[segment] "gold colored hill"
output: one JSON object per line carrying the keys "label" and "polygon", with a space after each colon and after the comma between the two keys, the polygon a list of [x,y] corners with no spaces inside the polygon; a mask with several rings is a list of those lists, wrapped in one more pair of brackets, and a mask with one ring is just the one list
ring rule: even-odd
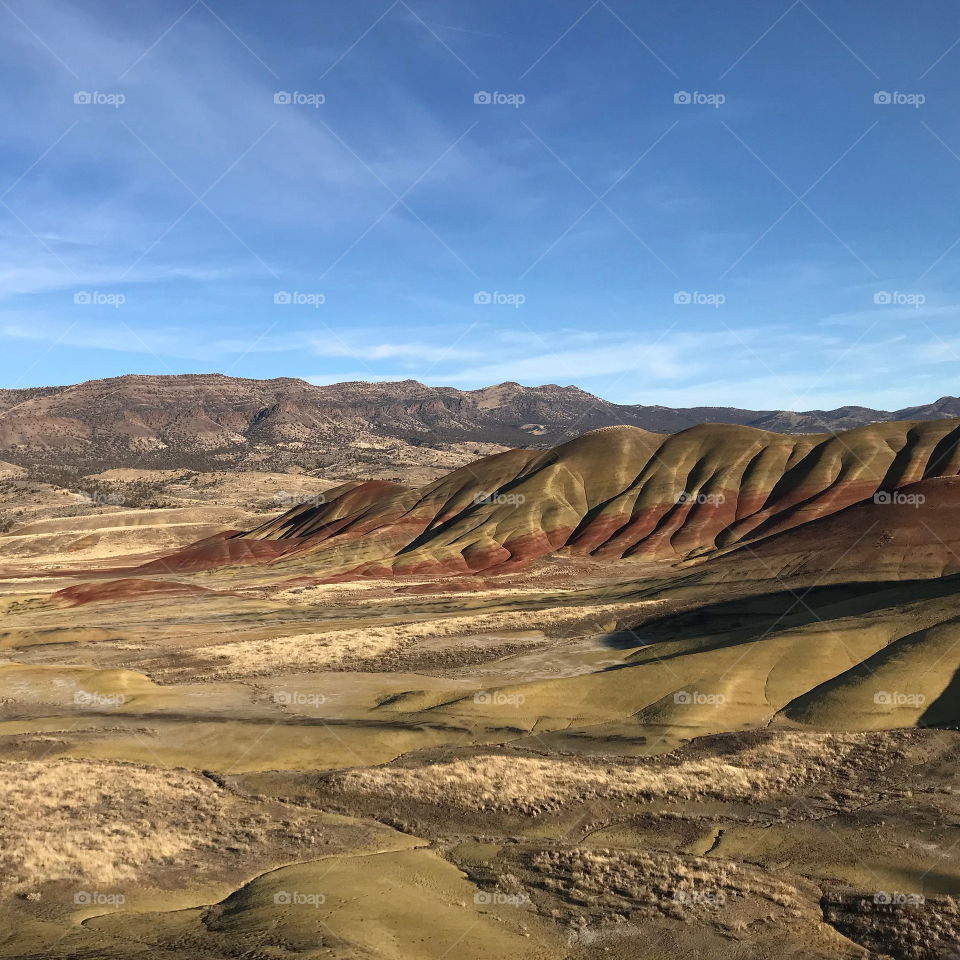
{"label": "gold colored hill", "polygon": [[[797,550],[818,554],[823,543],[820,532],[794,542],[783,535],[833,520],[828,537],[836,554],[849,547],[860,525],[911,531],[898,562],[889,566],[892,575],[910,575],[915,567],[933,574],[952,568],[949,543],[954,531],[958,485],[945,479],[960,475],[960,420],[878,423],[835,435],[786,436],[740,426],[704,425],[666,437],[633,427],[604,427],[548,451],[514,450],[484,458],[416,490],[384,482],[345,485],[326,491],[325,502],[302,505],[240,536],[221,537],[163,561],[178,571],[263,561],[295,566],[322,577],[346,578],[508,573],[551,555],[617,560],[690,561],[767,543],[773,565],[788,563]],[[948,545],[933,558],[924,551],[939,538]]]}

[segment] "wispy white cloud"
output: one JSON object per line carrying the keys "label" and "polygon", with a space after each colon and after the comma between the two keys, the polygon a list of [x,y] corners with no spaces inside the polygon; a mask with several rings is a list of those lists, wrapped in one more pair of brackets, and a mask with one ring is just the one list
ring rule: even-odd
{"label": "wispy white cloud", "polygon": [[440,346],[419,342],[401,343],[375,342],[359,345],[352,345],[341,340],[325,339],[314,339],[311,345],[312,352],[318,356],[335,357],[346,357],[371,361],[377,361],[389,359],[401,359],[423,363],[446,361],[461,358],[474,358],[482,355],[482,351],[475,349],[464,349],[453,346]]}
{"label": "wispy white cloud", "polygon": [[558,377],[568,380],[606,376],[623,373],[648,375],[659,381],[691,376],[701,367],[698,362],[684,358],[681,350],[676,347],[661,345],[650,347],[629,343],[620,343],[589,349],[566,349],[542,352],[535,355],[522,354],[492,362],[461,368],[453,372],[431,374],[431,382],[456,382],[482,386],[507,380],[516,380],[520,382],[554,382]]}

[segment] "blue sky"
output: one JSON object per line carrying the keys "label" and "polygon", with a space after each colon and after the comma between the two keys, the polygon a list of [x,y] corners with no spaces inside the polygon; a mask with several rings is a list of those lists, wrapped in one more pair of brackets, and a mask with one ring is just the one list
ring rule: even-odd
{"label": "blue sky", "polygon": [[407,379],[471,389],[502,381],[572,383],[617,402],[803,409],[853,403],[895,408],[957,393],[960,232],[955,199],[960,189],[960,26],[954,2],[699,2],[359,0],[349,4],[246,0],[118,4],[112,0],[4,0],[0,5],[0,110],[5,139],[0,176],[0,386],[31,386],[134,373],[222,372],[247,377],[295,376],[318,382]]}

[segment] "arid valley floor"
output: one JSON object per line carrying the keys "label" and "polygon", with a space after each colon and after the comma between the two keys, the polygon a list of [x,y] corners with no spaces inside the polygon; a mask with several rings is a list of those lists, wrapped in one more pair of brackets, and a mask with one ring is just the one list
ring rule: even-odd
{"label": "arid valley floor", "polygon": [[0,492],[10,522],[0,546],[0,958],[496,960],[715,958],[960,958],[960,420],[870,424],[840,435],[778,435],[748,427],[697,426],[669,437],[633,427],[605,427],[549,450],[506,450],[412,483],[334,481],[303,473],[117,469],[86,478],[71,491],[7,464]]}

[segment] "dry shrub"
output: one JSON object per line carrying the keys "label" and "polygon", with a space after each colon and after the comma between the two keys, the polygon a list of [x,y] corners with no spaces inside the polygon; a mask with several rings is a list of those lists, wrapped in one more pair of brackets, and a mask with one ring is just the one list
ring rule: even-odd
{"label": "dry shrub", "polygon": [[833,774],[869,735],[790,733],[744,748],[731,755],[690,759],[645,758],[637,761],[604,762],[571,757],[551,758],[489,754],[415,767],[388,766],[354,770],[338,776],[334,782],[346,792],[404,797],[428,803],[457,805],[465,809],[493,809],[532,813],[557,809],[567,803],[592,799],[633,800],[657,797],[684,799],[711,797],[727,800],[755,799],[758,795],[770,795]]}
{"label": "dry shrub", "polygon": [[803,904],[803,895],[793,886],[782,882],[751,866],[705,858],[657,852],[574,848],[569,850],[543,851],[524,855],[525,866],[538,875],[539,884],[557,896],[602,911],[606,909],[629,915],[647,908],[674,913],[692,908],[718,911],[734,898],[750,896],[768,901],[772,908],[796,912]]}

